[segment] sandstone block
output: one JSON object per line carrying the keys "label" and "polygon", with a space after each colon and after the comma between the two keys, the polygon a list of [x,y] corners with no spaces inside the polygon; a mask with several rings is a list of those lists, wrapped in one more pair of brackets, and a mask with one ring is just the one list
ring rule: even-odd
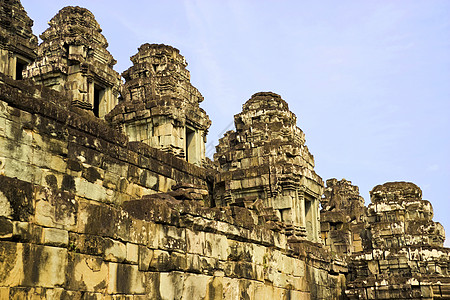
{"label": "sandstone block", "polygon": [[69,230],[75,230],[76,224],[78,204],[73,194],[61,191],[55,193],[54,189],[35,187],[36,209],[34,219],[37,224],[48,227],[54,227]]}
{"label": "sandstone block", "polygon": [[[0,251],[2,259],[0,261],[0,281],[2,286],[17,286],[22,284],[24,280],[23,257],[23,244],[4,241],[0,242]],[[1,292],[5,293],[5,289]],[[9,299],[7,297],[1,299]]]}
{"label": "sandstone block", "polygon": [[211,233],[207,232],[206,234],[205,232],[205,250],[204,252],[206,256],[213,257],[218,259],[225,260],[227,259],[227,253],[228,243],[227,239],[224,235]]}
{"label": "sandstone block", "polygon": [[104,257],[105,261],[120,262],[124,261],[126,259],[127,255],[127,249],[126,244],[123,243],[115,240],[109,239],[105,239],[104,249]]}
{"label": "sandstone block", "polygon": [[186,251],[186,238],[185,229],[172,226],[162,226],[160,232],[160,242],[159,246],[163,249],[169,250],[173,250]]}
{"label": "sandstone block", "polygon": [[205,275],[197,274],[185,273],[184,284],[182,294],[182,299],[205,299],[207,291],[207,287],[209,279],[209,277]]}
{"label": "sandstone block", "polygon": [[162,225],[161,224],[157,224],[150,222],[147,225],[148,234],[147,241],[148,241],[147,246],[150,248],[155,249],[159,248],[159,240],[161,228]]}
{"label": "sandstone block", "polygon": [[223,278],[214,276],[213,278],[209,277],[207,286],[206,295],[205,299],[214,300],[222,300],[223,298]]}
{"label": "sandstone block", "polygon": [[126,262],[134,264],[137,264],[139,260],[139,249],[138,245],[131,243],[126,243]]}
{"label": "sandstone block", "polygon": [[10,296],[10,288],[8,287],[0,287],[0,299],[11,299]]}
{"label": "sandstone block", "polygon": [[46,245],[60,247],[67,247],[69,239],[69,236],[68,231],[60,229],[52,228],[43,228],[42,233],[41,239],[41,243],[45,244]]}
{"label": "sandstone block", "polygon": [[[14,225],[13,221],[2,216],[0,216],[0,239],[10,238],[13,236],[14,230]],[[0,196],[1,198],[1,194]],[[1,211],[1,207],[0,209]]]}
{"label": "sandstone block", "polygon": [[138,266],[140,271],[148,271],[150,267],[150,264],[153,258],[153,250],[148,248],[145,246],[139,245],[138,248]]}
{"label": "sandstone block", "polygon": [[293,275],[299,277],[305,276],[305,262],[301,260],[297,259],[294,259],[293,262]]}
{"label": "sandstone block", "polygon": [[112,262],[108,264],[108,293],[113,294],[117,293],[124,294],[144,294],[145,292],[144,283],[145,285],[145,277],[143,272],[139,272],[138,265],[132,265],[113,263]]}
{"label": "sandstone block", "polygon": [[201,256],[204,252],[205,244],[205,234],[203,231],[197,232],[187,229],[186,230],[186,237],[187,249],[186,249],[188,253],[200,254]]}
{"label": "sandstone block", "polygon": [[183,298],[183,294],[185,286],[184,285],[186,274],[179,272],[173,272],[167,273],[163,272],[165,273],[160,273],[159,283],[159,295],[161,295],[161,299],[173,300],[178,299],[201,299],[199,298]]}
{"label": "sandstone block", "polygon": [[195,254],[189,254],[189,252],[186,256],[186,267],[189,272],[201,272],[202,270],[202,265],[201,260],[199,255]]}
{"label": "sandstone block", "polygon": [[223,299],[232,300],[236,299],[240,299],[239,286],[239,281],[233,278],[224,277],[223,280]]}
{"label": "sandstone block", "polygon": [[248,299],[254,299],[255,286],[254,281],[245,279],[239,279],[239,293],[241,298]]}
{"label": "sandstone block", "polygon": [[152,270],[166,271],[171,270],[174,268],[171,264],[170,253],[166,251],[160,250],[154,250],[153,252],[153,256],[150,263],[150,266]]}
{"label": "sandstone block", "polygon": [[274,287],[268,284],[260,283],[256,283],[254,289],[254,299],[269,300],[273,299],[277,299],[278,298],[274,298]]}
{"label": "sandstone block", "polygon": [[65,277],[67,262],[67,249],[45,246],[30,244],[23,244],[23,250],[26,254],[23,258],[24,279],[22,285],[25,286],[36,286],[49,287],[62,286],[65,281]]}
{"label": "sandstone block", "polygon": [[88,291],[101,293],[105,293],[107,289],[107,280],[109,272],[108,268],[108,264],[104,262],[101,258],[93,256],[75,253],[69,253],[67,270],[66,275],[66,281],[67,289],[74,290]]}

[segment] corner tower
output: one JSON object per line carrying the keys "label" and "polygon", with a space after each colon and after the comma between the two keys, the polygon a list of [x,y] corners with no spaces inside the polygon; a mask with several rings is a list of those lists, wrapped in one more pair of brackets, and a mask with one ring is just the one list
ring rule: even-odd
{"label": "corner tower", "polygon": [[412,182],[388,182],[374,187],[370,193],[371,201],[367,210],[366,241],[363,245],[363,251],[352,255],[349,280],[346,293],[349,299],[361,299],[361,295],[366,295],[366,299],[450,299],[450,249],[443,247],[445,232],[441,224],[433,221],[433,209],[431,203],[427,200],[422,199],[422,190]]}
{"label": "corner tower", "polygon": [[102,31],[93,14],[85,8],[68,6],[60,10],[49,22],[49,28],[40,36],[43,41],[38,48],[38,56],[35,62],[27,67],[25,76],[34,80],[37,84],[41,84],[66,93],[72,101],[73,105],[93,112],[95,116],[102,118],[118,103],[119,88],[121,83],[120,76],[113,68],[116,62],[107,49],[108,44],[106,39],[101,33]]}
{"label": "corner tower", "polygon": [[23,74],[22,73],[26,66],[32,62],[36,58],[37,38],[33,33],[32,30],[33,21],[29,18],[20,1],[18,0],[0,0],[1,7],[0,12],[0,73],[3,73],[17,80],[22,78]]}
{"label": "corner tower", "polygon": [[289,110],[288,105],[279,95],[269,92],[255,93],[243,106],[243,111],[234,117],[236,131],[230,131],[219,141],[214,158],[219,165],[220,172],[216,177],[215,200],[217,206],[230,205],[240,198],[259,198],[263,200],[265,206],[274,208],[283,222],[293,225],[296,234],[305,236],[310,240],[319,241],[319,202],[323,189],[323,181],[314,171],[314,159],[306,146],[304,133],[296,125],[296,116]]}
{"label": "corner tower", "polygon": [[119,104],[108,116],[108,120],[125,131],[131,141],[141,141],[153,147],[167,151],[196,165],[201,165],[205,158],[205,150],[206,136],[211,123],[208,116],[204,110],[200,108],[199,103],[203,101],[203,97],[200,93],[190,82],[190,75],[185,58],[180,54],[179,50],[167,45],[155,44],[144,44],[138,49],[138,53],[130,58],[134,65],[122,74],[126,81],[123,90],[124,101]]}

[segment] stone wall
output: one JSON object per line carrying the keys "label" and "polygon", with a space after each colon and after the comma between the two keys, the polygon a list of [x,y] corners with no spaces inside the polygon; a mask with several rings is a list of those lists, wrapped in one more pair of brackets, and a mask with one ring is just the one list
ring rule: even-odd
{"label": "stone wall", "polygon": [[[357,187],[346,180],[329,179],[323,196],[323,180],[314,172],[314,159],[305,144],[305,137],[287,103],[277,94],[270,92],[256,93],[243,106],[243,111],[235,116],[236,131],[227,132],[218,145],[214,163],[206,159],[204,145],[211,121],[198,104],[204,99],[191,83],[186,61],[177,49],[167,45],[143,44],[132,58],[133,66],[123,73],[126,83],[121,87],[119,74],[112,69],[115,63],[99,26],[90,10],[78,7],[64,7],[50,22],[35,60],[36,39],[31,30],[32,23],[18,0],[0,0],[2,5],[0,27],[0,103],[0,299],[347,299],[450,299],[450,250],[443,247],[444,231],[440,224],[432,221],[432,205],[421,197],[421,190],[412,183],[388,183],[375,187],[370,194],[372,202],[367,209]],[[123,94],[123,100],[117,105],[119,89]],[[19,70],[34,60],[23,74]],[[15,81],[23,75],[33,80]]]}
{"label": "stone wall", "polygon": [[283,223],[269,220],[271,215],[261,204],[261,199],[245,207],[208,208],[212,174],[181,159],[138,142],[129,142],[125,136],[111,128],[108,124],[85,111],[70,105],[71,101],[57,92],[0,76],[0,298],[56,299],[60,298],[93,299],[164,299],[338,299],[344,296],[346,266],[333,260],[320,244],[286,236]]}

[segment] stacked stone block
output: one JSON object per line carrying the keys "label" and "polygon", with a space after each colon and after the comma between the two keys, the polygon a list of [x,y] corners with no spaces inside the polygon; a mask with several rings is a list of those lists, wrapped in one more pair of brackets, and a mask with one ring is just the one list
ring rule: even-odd
{"label": "stacked stone block", "polygon": [[64,299],[68,298],[117,299],[336,299],[343,297],[346,266],[338,261],[333,261],[320,245],[285,234],[284,225],[257,198],[223,209],[207,207],[211,177],[206,170],[139,142],[128,142],[125,136],[115,131],[104,122],[75,107],[67,107],[68,99],[51,99],[62,96],[57,92],[32,86],[2,76],[0,82],[0,220],[0,298]]}
{"label": "stacked stone block", "polygon": [[205,150],[206,136],[211,122],[204,110],[200,108],[199,103],[203,101],[203,97],[200,93],[190,82],[190,76],[185,58],[180,54],[179,50],[167,45],[153,44],[144,44],[139,49],[137,54],[130,58],[134,65],[122,74],[126,81],[123,88],[124,101],[117,106],[107,117],[115,126],[120,128],[129,136],[130,140],[142,142],[185,159],[189,162],[198,165],[203,165],[205,161]]}
{"label": "stacked stone block", "polygon": [[235,117],[235,123],[236,131],[228,131],[220,141],[213,159],[219,164],[219,173],[216,178],[214,199],[217,206],[229,205],[244,197],[256,197],[262,199],[265,207],[273,207],[282,221],[293,225],[293,233],[298,236],[305,236],[312,241],[318,241],[319,223],[319,199],[322,193],[323,184],[322,180],[314,171],[314,160],[305,144],[304,134],[296,125],[296,117],[289,109],[287,104],[279,95],[269,92],[262,92],[253,95],[243,106],[243,111]]}
{"label": "stacked stone block", "polygon": [[37,38],[33,33],[32,30],[33,21],[29,18],[19,0],[1,0],[0,3],[1,8],[0,11],[0,72],[7,75],[12,78],[17,80],[22,79],[23,75],[22,73],[26,66],[36,58]]}
{"label": "stacked stone block", "polygon": [[430,202],[422,199],[422,191],[415,184],[406,182],[390,182],[375,187],[371,192],[371,203],[368,208],[367,221],[369,228],[370,243],[365,246],[363,252],[354,254],[351,263],[351,280],[348,285],[347,295],[352,299],[450,299],[450,279],[449,275],[450,257],[450,249],[443,247],[445,235],[442,225],[432,221],[433,211]]}
{"label": "stacked stone block", "polygon": [[[92,13],[80,7],[65,7],[50,22],[50,28],[44,32],[37,59],[23,75],[54,90],[33,85],[31,81],[18,81],[21,68],[35,58],[36,37],[31,32],[32,23],[18,0],[3,0],[0,15],[0,79],[0,299],[345,299],[344,290],[350,299],[450,299],[450,250],[443,247],[444,231],[441,225],[432,221],[433,212],[430,202],[421,199],[421,190],[413,183],[388,183],[374,188],[371,193],[372,204],[366,209],[357,187],[345,180],[329,180],[322,199],[321,230],[324,247],[319,241],[318,205],[323,187],[322,179],[314,172],[314,159],[307,149],[303,132],[296,125],[296,118],[278,94],[257,92],[243,107],[243,112],[235,116],[236,131],[228,132],[220,142],[215,157],[218,169],[199,167],[204,164],[204,144],[210,120],[199,106],[204,97],[191,84],[186,62],[177,49],[165,45],[143,44],[132,58],[133,66],[125,72],[124,101],[108,114],[116,102],[121,77],[112,69],[115,61],[106,49],[107,43]],[[347,266],[350,262],[351,272],[346,280]]]}
{"label": "stacked stone block", "polygon": [[326,186],[323,197],[321,199],[321,204],[322,208],[320,212],[321,224],[321,236],[323,244],[333,253],[346,260],[352,253],[362,251],[365,236],[366,212],[367,210],[364,203],[364,199],[359,195],[359,187],[352,185],[351,181],[343,179],[339,181],[336,179],[330,179],[326,181]]}
{"label": "stacked stone block", "polygon": [[117,105],[121,81],[120,76],[112,67],[117,63],[107,49],[108,44],[106,39],[101,33],[101,29],[93,14],[85,8],[68,6],[60,10],[49,22],[49,27],[40,37],[43,41],[39,46],[36,61],[27,67],[25,78],[32,78],[37,84],[46,86],[67,94],[73,105],[94,112],[95,116],[102,118]]}

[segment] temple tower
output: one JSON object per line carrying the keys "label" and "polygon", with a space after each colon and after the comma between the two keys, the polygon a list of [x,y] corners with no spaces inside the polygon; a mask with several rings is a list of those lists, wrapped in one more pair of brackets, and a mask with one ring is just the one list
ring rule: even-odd
{"label": "temple tower", "polygon": [[25,77],[32,78],[35,82],[65,93],[70,97],[73,105],[93,112],[95,116],[102,118],[118,103],[118,98],[121,81],[120,76],[113,68],[116,62],[107,49],[108,44],[106,39],[101,33],[102,31],[93,14],[85,8],[68,6],[60,10],[49,22],[49,27],[40,37],[43,41],[38,48],[38,56],[35,62],[27,67]]}
{"label": "temple tower", "polygon": [[18,80],[23,78],[22,70],[36,58],[37,38],[33,33],[32,30],[33,21],[29,18],[19,0],[0,0],[1,7],[0,12],[0,72]]}
{"label": "temple tower", "polygon": [[322,208],[320,212],[321,232],[321,237],[324,245],[334,253],[338,254],[342,259],[347,259],[352,253],[362,251],[363,247],[363,241],[361,237],[364,232],[366,220],[367,209],[363,197],[360,195],[358,186],[353,185],[352,182],[344,179],[338,180],[334,178],[326,180],[326,185],[323,196],[320,200]]}
{"label": "temple tower", "polygon": [[352,254],[350,280],[347,286],[347,296],[351,299],[361,299],[361,295],[365,295],[366,299],[450,299],[450,293],[450,249],[443,247],[445,236],[444,228],[441,224],[433,221],[433,210],[430,202],[422,199],[422,191],[418,186],[410,182],[390,182],[374,187],[370,193],[371,199],[367,214],[367,231],[363,245],[363,252]]}
{"label": "temple tower", "polygon": [[194,164],[201,165],[205,159],[205,150],[206,136],[211,123],[207,114],[198,104],[203,101],[203,97],[200,93],[190,82],[190,72],[186,69],[187,62],[177,49],[170,46],[157,44],[144,44],[138,49],[138,53],[131,57],[132,66],[122,74],[126,81],[123,90],[124,100],[108,115],[107,119],[120,128],[128,135],[131,141],[141,141],[153,147],[169,152]]}
{"label": "temple tower", "polygon": [[313,241],[319,241],[319,201],[323,188],[323,181],[314,171],[314,159],[306,146],[304,133],[296,125],[296,116],[289,110],[288,105],[279,95],[269,92],[261,92],[253,95],[243,106],[243,111],[234,117],[236,130],[227,132],[224,137],[220,139],[214,159],[219,165],[220,172],[217,176],[214,197],[217,206],[230,205],[240,198],[252,197],[262,199],[266,207],[273,207],[283,222],[293,225],[297,235],[304,236]]}

